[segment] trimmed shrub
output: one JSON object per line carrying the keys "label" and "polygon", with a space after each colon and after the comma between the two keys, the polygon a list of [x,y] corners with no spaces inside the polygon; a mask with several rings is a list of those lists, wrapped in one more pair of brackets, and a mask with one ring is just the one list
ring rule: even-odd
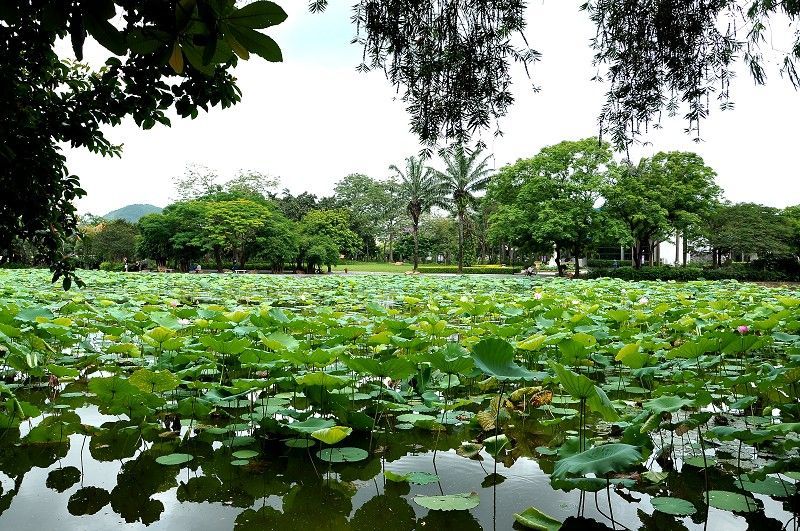
{"label": "trimmed shrub", "polygon": [[755,269],[744,265],[734,265],[717,269],[693,267],[681,267],[661,266],[643,267],[639,270],[628,266],[615,269],[593,269],[584,278],[597,278],[608,277],[635,281],[642,280],[683,281],[706,280],[771,281],[789,281],[798,279],[780,271],[767,271]]}
{"label": "trimmed shrub", "polygon": [[624,260],[624,261],[609,259],[587,259],[587,268],[594,268],[605,269],[612,268],[616,265],[617,266],[623,266],[630,263],[630,260]]}
{"label": "trimmed shrub", "polygon": [[[465,266],[463,269],[463,273],[470,274],[510,274],[517,273],[522,269],[519,267],[513,267],[494,265],[484,265],[482,266]],[[458,266],[420,266],[417,270],[421,273],[439,274],[446,273],[458,273]]]}
{"label": "trimmed shrub", "polygon": [[108,271],[117,272],[124,271],[124,263],[114,262],[105,261],[100,263],[99,269],[103,271]]}

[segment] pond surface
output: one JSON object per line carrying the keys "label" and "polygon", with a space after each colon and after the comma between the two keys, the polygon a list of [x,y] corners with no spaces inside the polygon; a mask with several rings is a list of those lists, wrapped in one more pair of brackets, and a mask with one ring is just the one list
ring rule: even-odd
{"label": "pond surface", "polygon": [[[532,507],[574,529],[796,529],[799,500],[794,484],[800,477],[795,364],[800,351],[797,292],[731,283],[633,284],[616,281],[572,282],[557,279],[357,276],[297,278],[85,273],[88,289],[66,293],[50,287],[42,271],[0,272],[0,347],[4,361],[0,394],[0,529],[239,529],[322,530],[523,529],[514,516]],[[549,369],[552,359],[575,368],[574,376],[590,377],[608,403],[587,410],[586,446],[635,441],[641,460],[606,475],[605,485],[576,488],[580,477],[568,476],[562,485],[553,480],[556,463],[577,453],[581,403]],[[743,321],[760,327],[755,343],[736,336],[732,347],[681,358],[668,353],[703,337],[727,338]],[[504,368],[522,376],[501,380],[479,370],[481,346],[488,338],[511,345],[515,362]],[[423,497],[476,494],[479,501],[467,510],[430,510]],[[634,369],[612,361],[621,348],[633,341],[651,355]],[[694,513],[687,517],[654,510],[652,498],[675,497],[690,503]],[[717,500],[708,507],[710,491],[740,495],[746,509]],[[773,482],[743,483],[743,473],[761,471]],[[499,433],[509,441],[495,452],[490,442]],[[658,415],[654,427],[646,427],[648,410]],[[443,349],[451,354],[430,362]]]}

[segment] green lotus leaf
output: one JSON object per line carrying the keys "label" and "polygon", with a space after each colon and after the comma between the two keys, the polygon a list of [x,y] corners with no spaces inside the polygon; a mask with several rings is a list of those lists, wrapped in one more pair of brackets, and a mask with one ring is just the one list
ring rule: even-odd
{"label": "green lotus leaf", "polygon": [[314,371],[295,378],[296,382],[300,385],[307,386],[321,386],[327,389],[334,389],[344,387],[349,383],[347,379],[320,371]]}
{"label": "green lotus leaf", "polygon": [[311,433],[311,437],[312,437],[326,444],[331,445],[335,444],[341,441],[352,433],[352,428],[343,426],[335,426],[319,429]]}
{"label": "green lotus leaf", "polygon": [[155,460],[158,464],[169,466],[174,465],[180,465],[191,461],[195,458],[192,455],[183,453],[175,453],[157,457]]}
{"label": "green lotus leaf", "polygon": [[493,456],[497,456],[499,454],[508,446],[509,442],[508,438],[504,433],[499,435],[489,437],[484,440],[484,446],[489,454]]}
{"label": "green lotus leaf", "polygon": [[712,490],[708,492],[710,506],[721,510],[737,512],[753,512],[758,510],[758,506],[753,498],[742,494],[728,491]]}
{"label": "green lotus leaf", "polygon": [[762,480],[750,480],[746,475],[741,477],[740,482],[742,489],[752,493],[765,495],[773,497],[788,497],[792,496],[796,493],[797,489],[794,483],[783,481],[778,478],[769,475]]}
{"label": "green lotus leaf", "polygon": [[486,374],[500,380],[532,380],[535,378],[534,374],[514,363],[514,348],[511,344],[504,340],[496,338],[488,338],[480,341],[473,346],[472,356],[476,367]]}
{"label": "green lotus leaf", "polygon": [[291,448],[302,449],[313,447],[316,443],[316,441],[308,439],[298,438],[292,438],[294,439],[289,439],[285,441],[285,445]]}
{"label": "green lotus leaf", "polygon": [[682,516],[688,516],[696,513],[697,511],[696,507],[690,502],[683,499],[672,497],[657,497],[651,498],[650,502],[655,510],[671,515]]}
{"label": "green lotus leaf", "polygon": [[544,531],[557,531],[562,527],[562,522],[540,511],[534,507],[530,507],[523,512],[514,514],[514,518],[517,523],[526,528]]}
{"label": "green lotus leaf", "polygon": [[653,413],[659,413],[668,412],[672,413],[684,408],[694,406],[694,400],[682,398],[675,396],[663,396],[658,398],[646,401],[643,405],[643,408]]}
{"label": "green lotus leaf", "polygon": [[439,496],[415,496],[414,502],[423,507],[431,510],[452,511],[469,510],[478,506],[480,502],[478,494],[474,492],[470,493],[464,493]]}
{"label": "green lotus leaf", "polygon": [[321,460],[332,463],[353,462],[362,461],[368,457],[368,452],[362,449],[353,447],[342,447],[338,448],[328,448],[321,450],[316,454]]}
{"label": "green lotus leaf", "polygon": [[136,371],[129,377],[128,381],[141,390],[150,393],[164,393],[177,388],[179,384],[178,379],[173,374],[166,370],[158,371],[155,372],[144,368]]}
{"label": "green lotus leaf", "polygon": [[621,472],[641,463],[643,457],[636,447],[628,444],[620,443],[611,443],[592,448],[580,453],[556,461],[553,472],[553,476],[560,478],[571,476],[584,476],[591,473],[601,477],[610,472]]}
{"label": "green lotus leaf", "polygon": [[310,417],[305,420],[300,422],[293,422],[287,425],[287,427],[294,431],[305,434],[310,434],[314,432],[325,428],[329,428],[335,425],[335,421],[316,417]]}
{"label": "green lotus leaf", "polygon": [[233,457],[240,459],[250,459],[259,455],[259,452],[254,450],[240,450],[232,453]]}

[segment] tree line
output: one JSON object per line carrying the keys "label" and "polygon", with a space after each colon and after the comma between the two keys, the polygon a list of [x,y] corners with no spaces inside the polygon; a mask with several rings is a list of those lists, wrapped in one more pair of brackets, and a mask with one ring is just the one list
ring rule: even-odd
{"label": "tree line", "polygon": [[592,138],[549,145],[535,155],[493,171],[484,149],[458,146],[443,153],[439,169],[422,158],[408,157],[403,164],[389,166],[390,178],[378,179],[362,174],[351,174],[336,182],[333,195],[322,198],[310,193],[276,192],[278,181],[257,172],[243,172],[224,184],[209,170],[192,166],[175,182],[181,197],[159,214],[144,215],[136,224],[85,218],[76,252],[83,267],[97,267],[102,263],[145,258],[186,271],[195,263],[211,264],[214,269],[245,268],[248,263],[259,263],[278,273],[286,268],[311,271],[338,263],[340,259],[371,261],[411,260],[415,269],[424,261],[462,266],[478,263],[515,263],[523,266],[552,257],[561,275],[570,260],[576,276],[581,271],[581,258],[623,254],[635,268],[659,262],[659,243],[675,240],[675,263],[686,265],[689,254],[704,253],[714,267],[732,261],[749,261],[752,257],[796,264],[800,243],[800,206],[778,209],[751,203],[732,204],[724,200],[714,172],[695,152],[660,152],[635,162],[625,159],[618,161],[611,146]]}

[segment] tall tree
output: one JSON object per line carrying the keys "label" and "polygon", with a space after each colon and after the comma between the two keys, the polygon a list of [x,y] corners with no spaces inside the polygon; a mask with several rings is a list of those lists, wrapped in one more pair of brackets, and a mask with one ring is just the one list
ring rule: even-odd
{"label": "tall tree", "polygon": [[433,169],[424,165],[424,161],[412,156],[406,159],[405,171],[401,170],[395,165],[391,165],[389,169],[395,172],[400,181],[401,196],[406,203],[406,211],[411,219],[413,243],[413,269],[417,270],[419,262],[419,225],[422,214],[429,212],[433,206],[443,205],[445,190],[441,181]]}
{"label": "tall tree", "polygon": [[505,228],[498,229],[495,234],[508,234],[530,251],[548,247],[554,251],[559,273],[564,273],[561,262],[564,251],[569,251],[574,260],[576,276],[580,273],[580,260],[597,239],[607,222],[599,208],[602,190],[607,181],[608,167],[612,159],[612,152],[608,143],[599,143],[594,137],[577,141],[566,141],[544,148],[533,157],[502,168],[490,186],[489,197],[508,200],[513,199],[510,206],[498,212],[495,221]]}
{"label": "tall tree", "polygon": [[324,236],[334,242],[340,254],[351,256],[357,252],[359,247],[359,236],[351,230],[350,214],[347,210],[336,209],[334,210],[314,210],[305,215],[301,223],[301,232],[309,237],[317,235]]}
{"label": "tall tree", "polygon": [[250,253],[255,246],[256,238],[259,233],[263,229],[272,213],[270,208],[257,202],[244,199],[208,202],[204,227],[209,243],[225,252],[231,252],[234,262],[243,269]]}
{"label": "tall tree", "polygon": [[793,231],[789,221],[779,209],[751,203],[728,204],[720,204],[710,218],[707,230],[707,240],[712,249],[715,265],[721,265],[723,255],[730,255],[732,259],[743,259],[748,260],[753,253],[761,258],[769,255],[778,256],[791,254],[793,250],[792,241]]}
{"label": "tall tree", "polygon": [[463,272],[464,256],[464,240],[465,220],[469,206],[475,205],[476,199],[475,194],[486,189],[492,171],[488,164],[489,156],[482,158],[483,148],[478,146],[475,150],[466,149],[461,143],[444,152],[442,157],[445,164],[445,171],[434,170],[447,197],[446,206],[458,219],[458,272]]}
{"label": "tall tree", "polygon": [[[674,152],[659,152],[647,161],[648,171],[659,177],[658,182],[663,201],[661,203],[667,212],[667,219],[676,233],[676,265],[682,253],[683,266],[687,264],[687,254],[686,244],[691,236],[711,215],[720,199],[722,191],[715,183],[716,172],[705,164],[702,158],[697,153],[673,151]],[[684,252],[680,253],[678,246],[678,233],[683,234]]]}
{"label": "tall tree", "polygon": [[658,187],[661,183],[654,179],[657,175],[647,169],[647,160],[643,159],[637,166],[626,160],[612,170],[610,182],[602,192],[606,200],[603,209],[611,217],[618,220],[626,227],[629,238],[633,245],[633,257],[634,267],[638,269],[642,266],[643,255],[651,251],[653,241],[662,240],[671,232],[668,209],[663,206],[664,197]]}

